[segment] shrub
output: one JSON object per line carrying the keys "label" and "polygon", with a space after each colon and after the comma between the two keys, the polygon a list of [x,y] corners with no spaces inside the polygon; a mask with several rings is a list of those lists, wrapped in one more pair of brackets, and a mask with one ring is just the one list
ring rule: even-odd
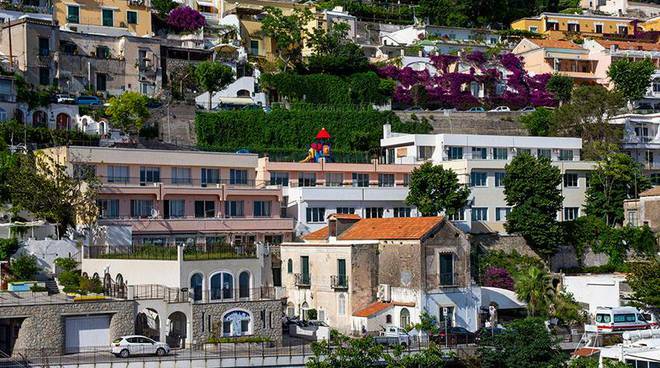
{"label": "shrub", "polygon": [[187,6],[174,8],[169,14],[167,20],[167,24],[176,31],[183,32],[193,32],[205,26],[206,21],[203,15],[199,12]]}
{"label": "shrub", "polygon": [[15,238],[11,238],[9,239],[0,239],[0,260],[7,260],[10,256],[14,254],[18,248],[18,240]]}
{"label": "shrub", "polygon": [[75,259],[66,257],[68,258],[58,258],[54,260],[55,265],[64,271],[71,271],[75,270],[78,266],[78,262]]}
{"label": "shrub", "polygon": [[13,260],[10,265],[10,273],[14,276],[16,280],[21,281],[27,281],[32,280],[36,273],[40,271],[40,268],[37,263],[37,259],[34,255],[29,255],[23,254]]}
{"label": "shrub", "polygon": [[30,291],[35,292],[44,292],[48,291],[48,288],[43,286],[36,285],[32,285],[30,288]]}
{"label": "shrub", "polygon": [[509,290],[514,290],[514,281],[510,274],[505,268],[497,267],[489,267],[484,273],[482,279],[482,283],[484,286],[501,288]]}

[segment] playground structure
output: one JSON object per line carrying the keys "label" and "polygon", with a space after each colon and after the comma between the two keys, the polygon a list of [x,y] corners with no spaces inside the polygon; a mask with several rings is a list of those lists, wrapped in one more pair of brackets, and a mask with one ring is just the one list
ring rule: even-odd
{"label": "playground structure", "polygon": [[331,141],[331,136],[325,128],[322,128],[317,134],[313,143],[312,142],[306,158],[299,162],[304,163],[313,162],[317,163],[322,161],[327,162],[332,162],[332,153],[330,139]]}

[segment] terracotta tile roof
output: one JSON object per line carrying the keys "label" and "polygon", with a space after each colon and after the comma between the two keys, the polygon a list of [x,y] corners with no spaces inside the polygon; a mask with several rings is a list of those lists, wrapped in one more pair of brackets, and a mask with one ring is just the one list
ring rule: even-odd
{"label": "terracotta tile roof", "polygon": [[582,357],[589,357],[600,352],[600,350],[595,348],[585,347],[581,347],[583,348],[578,348],[573,354],[573,356]]}
{"label": "terracotta tile roof", "polygon": [[307,234],[303,236],[304,241],[305,240],[324,240],[328,238],[328,227],[326,226],[318,230]]}
{"label": "terracotta tile roof", "polygon": [[572,49],[583,49],[582,47],[570,41],[562,40],[540,39],[527,39],[531,42],[543,48],[549,48]]}
{"label": "terracotta tile roof", "polygon": [[[361,219],[352,225],[338,236],[338,240],[413,240],[420,239],[444,221],[444,217],[433,217],[386,218],[379,218]],[[304,240],[324,240],[328,238],[328,226],[308,234],[303,237]]]}
{"label": "terracotta tile roof", "polygon": [[660,186],[656,186],[652,188],[645,191],[641,193],[640,194],[641,197],[652,196],[660,196]]}
{"label": "terracotta tile roof", "polygon": [[622,50],[631,50],[654,51],[660,51],[660,43],[642,42],[621,41],[601,40],[596,40],[602,46],[609,49],[613,45]]}
{"label": "terracotta tile roof", "polygon": [[377,301],[353,313],[353,317],[369,317],[375,314],[383,311],[393,307],[394,304],[382,302],[381,301]]}

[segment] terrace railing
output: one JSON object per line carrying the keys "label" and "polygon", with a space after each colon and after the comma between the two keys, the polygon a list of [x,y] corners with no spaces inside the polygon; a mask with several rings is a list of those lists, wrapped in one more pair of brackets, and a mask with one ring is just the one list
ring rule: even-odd
{"label": "terrace railing", "polygon": [[[178,260],[178,246],[144,245],[136,245],[116,246],[89,246],[84,248],[84,257],[92,259],[125,259],[164,260],[173,261]],[[219,244],[215,245],[188,245],[183,248],[183,261],[190,261],[231,259],[252,258],[256,258],[256,244],[250,244],[232,245],[228,244]]]}

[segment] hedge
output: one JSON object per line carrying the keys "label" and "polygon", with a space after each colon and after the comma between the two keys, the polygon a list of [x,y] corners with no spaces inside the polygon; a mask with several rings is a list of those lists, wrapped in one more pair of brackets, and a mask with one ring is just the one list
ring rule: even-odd
{"label": "hedge", "polygon": [[292,110],[275,109],[268,114],[260,110],[245,110],[210,112],[197,112],[195,119],[198,146],[202,149],[218,151],[234,151],[240,149],[247,149],[253,152],[263,152],[284,153],[301,152],[297,159],[302,159],[320,129],[325,127],[333,138],[333,151],[337,154],[348,155],[362,153],[377,154],[380,150],[380,142],[383,124],[391,123],[394,131],[412,133],[429,133],[432,127],[425,121],[401,122],[393,112],[380,112],[372,110],[348,111],[325,109]]}

